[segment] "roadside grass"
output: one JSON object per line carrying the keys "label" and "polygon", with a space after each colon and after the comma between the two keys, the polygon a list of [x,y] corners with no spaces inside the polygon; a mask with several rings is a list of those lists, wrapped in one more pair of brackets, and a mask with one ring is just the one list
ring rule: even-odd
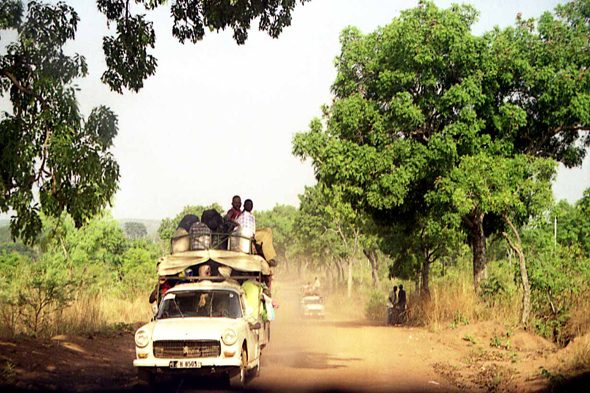
{"label": "roadside grass", "polygon": [[474,293],[472,282],[469,278],[469,272],[458,272],[453,275],[433,280],[430,286],[430,298],[419,297],[413,294],[409,297],[408,308],[409,323],[419,326],[424,326],[434,331],[449,328],[455,328],[472,323],[483,321],[495,321],[503,324],[514,325],[518,322],[520,309],[513,304],[519,304],[519,292],[506,293],[501,301],[487,301]]}
{"label": "roadside grass", "polygon": [[584,335],[590,333],[590,298],[587,294],[583,294],[579,296],[573,309],[569,313],[569,318],[565,327],[565,334],[569,337],[579,337]]}
{"label": "roadside grass", "polygon": [[[0,338],[14,338],[20,335],[35,336],[42,338],[46,338],[62,334],[68,334],[82,336],[89,336],[97,334],[110,334],[114,332],[133,330],[132,325],[141,322],[148,322],[152,316],[151,307],[148,301],[148,293],[132,299],[124,299],[114,294],[91,294],[82,292],[73,300],[68,303],[68,307],[48,315],[42,328],[37,334],[32,333],[18,318],[9,325],[5,320],[0,321]],[[18,315],[18,310],[13,308],[12,312]]]}

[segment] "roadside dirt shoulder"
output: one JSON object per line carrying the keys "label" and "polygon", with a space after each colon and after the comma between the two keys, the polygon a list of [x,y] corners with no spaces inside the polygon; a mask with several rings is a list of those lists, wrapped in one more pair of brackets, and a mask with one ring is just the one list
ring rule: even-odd
{"label": "roadside dirt shoulder", "polygon": [[96,336],[88,338],[66,335],[56,336],[49,340],[26,338],[14,340],[0,340],[0,384],[23,391],[57,391],[64,392],[118,389],[125,390],[136,383],[135,372],[132,363],[135,355],[134,350],[133,333],[126,332],[105,336]]}

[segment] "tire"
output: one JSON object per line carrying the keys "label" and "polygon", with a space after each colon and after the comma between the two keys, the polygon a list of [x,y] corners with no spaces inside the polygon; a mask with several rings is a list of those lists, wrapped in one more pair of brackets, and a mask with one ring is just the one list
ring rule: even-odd
{"label": "tire", "polygon": [[247,374],[248,375],[248,379],[252,379],[260,376],[260,365],[258,365],[256,366],[250,370],[249,369]]}
{"label": "tire", "polygon": [[241,364],[238,369],[233,372],[230,372],[229,379],[229,384],[232,389],[237,390],[242,390],[244,387],[246,382],[248,358],[246,349],[243,346],[241,354]]}

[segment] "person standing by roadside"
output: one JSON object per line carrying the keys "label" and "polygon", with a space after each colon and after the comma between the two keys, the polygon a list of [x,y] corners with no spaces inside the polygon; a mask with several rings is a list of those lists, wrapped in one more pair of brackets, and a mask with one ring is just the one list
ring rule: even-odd
{"label": "person standing by roadside", "polygon": [[398,315],[397,310],[397,296],[398,298],[397,290],[397,286],[394,286],[392,290],[390,291],[388,299],[389,299],[390,305],[388,305],[387,324],[389,325],[393,325],[397,323],[397,319]]}
{"label": "person standing by roadside", "polygon": [[403,288],[403,284],[399,284],[398,305],[398,322],[402,323],[405,322],[406,316],[406,293],[404,289]]}

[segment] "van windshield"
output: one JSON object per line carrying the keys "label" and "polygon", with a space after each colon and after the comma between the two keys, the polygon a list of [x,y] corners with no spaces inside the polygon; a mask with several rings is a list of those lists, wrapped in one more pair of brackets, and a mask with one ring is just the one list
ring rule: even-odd
{"label": "van windshield", "polygon": [[242,311],[238,294],[230,291],[218,291],[196,291],[178,292],[165,297],[161,305],[158,313],[156,319],[180,318],[189,317],[238,318],[242,317]]}

